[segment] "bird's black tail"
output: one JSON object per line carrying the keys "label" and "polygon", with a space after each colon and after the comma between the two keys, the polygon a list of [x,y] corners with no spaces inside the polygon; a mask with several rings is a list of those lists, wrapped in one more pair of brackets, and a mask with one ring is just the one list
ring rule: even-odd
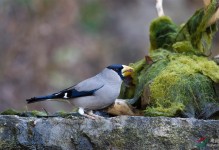
{"label": "bird's black tail", "polygon": [[67,99],[71,98],[71,95],[72,91],[70,90],[65,90],[61,91],[57,93],[55,93],[45,96],[32,97],[32,98],[26,100],[28,104],[31,103],[33,103],[47,100],[56,99]]}
{"label": "bird's black tail", "polygon": [[40,102],[38,101],[43,101],[51,99],[54,99],[56,97],[53,95],[48,95],[46,96],[33,97],[31,98],[26,100],[28,104],[31,103]]}

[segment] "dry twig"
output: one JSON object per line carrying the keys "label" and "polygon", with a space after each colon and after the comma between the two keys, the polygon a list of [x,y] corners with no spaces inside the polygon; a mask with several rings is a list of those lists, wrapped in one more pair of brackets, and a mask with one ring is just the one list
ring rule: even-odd
{"label": "dry twig", "polygon": [[164,16],[163,5],[162,4],[163,0],[156,0],[156,7],[158,15],[158,17]]}

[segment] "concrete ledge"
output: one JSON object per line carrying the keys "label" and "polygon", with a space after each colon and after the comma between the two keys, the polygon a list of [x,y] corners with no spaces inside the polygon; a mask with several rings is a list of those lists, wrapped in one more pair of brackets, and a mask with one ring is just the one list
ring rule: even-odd
{"label": "concrete ledge", "polygon": [[219,149],[219,120],[200,120],[189,118],[178,118],[156,117],[138,117],[122,116],[110,118],[96,120],[80,117],[74,117],[70,119],[60,118],[37,118],[29,117],[7,116],[0,116],[0,149],[43,149],[62,150],[79,149],[83,150],[102,149],[139,149],[137,150],[153,149],[157,150],[164,149],[172,150],[183,149],[195,149],[199,148],[210,149]]}

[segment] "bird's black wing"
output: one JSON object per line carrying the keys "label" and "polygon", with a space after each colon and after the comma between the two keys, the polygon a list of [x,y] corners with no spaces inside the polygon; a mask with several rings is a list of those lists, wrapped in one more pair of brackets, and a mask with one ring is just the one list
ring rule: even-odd
{"label": "bird's black wing", "polygon": [[66,99],[75,98],[79,97],[90,96],[94,95],[95,92],[103,87],[105,85],[100,85],[102,86],[93,89],[87,90],[78,90],[74,88],[71,88],[67,90],[64,90],[58,93],[52,94],[57,98],[62,98]]}
{"label": "bird's black wing", "polygon": [[86,96],[90,96],[94,95],[95,92],[100,89],[104,86],[104,83],[100,80],[98,80],[98,77],[94,76],[96,77],[90,78],[88,79],[83,81],[78,84],[65,89],[59,92],[54,93],[49,95],[43,96],[33,97],[29,99],[25,100],[28,102],[26,103],[32,103],[46,100],[51,99],[69,99],[81,97]]}
{"label": "bird's black wing", "polygon": [[28,102],[26,103],[32,103],[46,100],[51,99],[68,99],[75,98],[79,97],[90,96],[94,95],[95,92],[103,87],[104,85],[101,86],[95,89],[87,91],[79,91],[75,89],[72,89],[72,88],[68,90],[63,90],[57,93],[52,94],[45,96],[33,97],[29,99],[25,100]]}
{"label": "bird's black wing", "polygon": [[75,85],[58,92],[45,96],[34,97],[26,100],[28,104],[29,103],[32,103],[40,101],[43,101],[49,99],[69,99],[81,97],[86,96],[90,96],[94,95],[95,92],[100,89],[104,86],[104,83],[99,76],[100,75],[97,75],[93,77],[85,80]]}
{"label": "bird's black wing", "polygon": [[86,96],[92,96],[97,90],[101,89],[104,85],[103,81],[100,79],[98,75],[96,76],[95,76],[91,78],[85,80],[77,84],[66,89],[56,93],[53,94],[56,95],[57,98],[62,98],[66,99],[70,98],[74,98]]}

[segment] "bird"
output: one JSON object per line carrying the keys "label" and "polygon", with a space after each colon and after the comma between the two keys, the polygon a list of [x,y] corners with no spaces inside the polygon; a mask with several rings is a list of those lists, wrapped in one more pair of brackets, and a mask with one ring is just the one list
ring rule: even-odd
{"label": "bird", "polygon": [[96,119],[98,116],[93,113],[93,110],[98,110],[103,109],[109,106],[115,102],[120,93],[120,89],[123,81],[126,77],[130,77],[134,71],[135,70],[131,67],[125,65],[119,64],[113,64],[105,68],[99,73],[96,75],[68,88],[58,92],[44,96],[33,97],[29,99],[26,100],[28,104],[47,100],[56,100],[60,99],[66,101],[66,100],[76,107],[79,108],[78,113],[83,116],[93,119]]}

